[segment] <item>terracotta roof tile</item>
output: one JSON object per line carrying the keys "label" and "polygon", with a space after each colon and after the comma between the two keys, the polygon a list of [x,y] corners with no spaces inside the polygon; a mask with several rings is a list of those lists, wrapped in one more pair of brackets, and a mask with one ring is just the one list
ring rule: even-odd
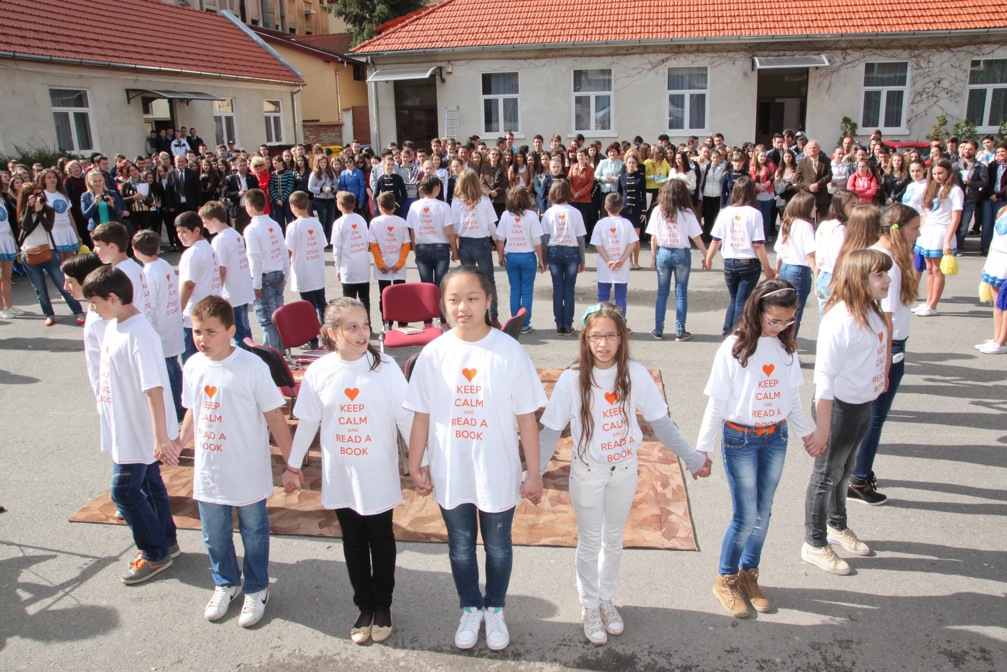
{"label": "terracotta roof tile", "polygon": [[348,54],[350,51],[350,46],[353,37],[351,33],[335,33],[324,35],[292,35],[288,36],[292,41],[335,54],[339,55]]}
{"label": "terracotta roof tile", "polygon": [[645,4],[639,0],[546,0],[449,0],[391,23],[387,31],[353,49],[355,53],[363,53],[460,48],[643,40],[708,39],[737,37],[825,35],[962,30],[978,28],[1007,28],[1007,4],[1000,0],[870,0],[674,0]]}
{"label": "terracotta roof tile", "polygon": [[211,76],[227,76],[297,83],[301,81],[294,73],[266,51],[226,17],[151,0],[19,0],[4,4],[0,17],[0,53],[102,62],[129,67],[160,68],[170,71],[183,71]]}

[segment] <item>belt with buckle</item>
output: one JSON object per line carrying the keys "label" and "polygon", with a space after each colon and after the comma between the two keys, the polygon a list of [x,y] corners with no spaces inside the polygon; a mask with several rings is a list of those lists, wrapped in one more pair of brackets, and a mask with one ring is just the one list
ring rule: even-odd
{"label": "belt with buckle", "polygon": [[725,421],[725,425],[728,427],[738,431],[748,432],[752,432],[759,436],[773,434],[782,426],[783,422],[763,427],[748,427],[741,425],[739,425],[729,421]]}

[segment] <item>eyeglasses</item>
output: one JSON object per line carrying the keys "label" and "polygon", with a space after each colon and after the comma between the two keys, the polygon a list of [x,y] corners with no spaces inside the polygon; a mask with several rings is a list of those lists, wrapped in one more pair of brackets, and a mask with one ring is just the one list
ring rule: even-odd
{"label": "eyeglasses", "polygon": [[777,320],[768,318],[764,313],[763,318],[765,319],[767,324],[771,327],[776,328],[784,328],[788,327],[796,322],[796,319],[782,320]]}
{"label": "eyeglasses", "polygon": [[616,333],[601,334],[593,333],[594,334],[589,334],[587,338],[593,343],[595,344],[599,343],[603,340],[607,342],[615,342],[620,339],[620,335]]}

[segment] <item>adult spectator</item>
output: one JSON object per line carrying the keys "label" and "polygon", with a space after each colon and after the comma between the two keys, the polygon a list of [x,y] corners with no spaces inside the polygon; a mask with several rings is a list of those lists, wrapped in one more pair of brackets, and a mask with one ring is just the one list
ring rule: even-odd
{"label": "adult spectator", "polygon": [[109,161],[108,157],[100,154],[95,154],[92,159],[92,171],[97,170],[102,176],[106,186],[106,189],[112,190],[116,189],[115,177],[110,173],[109,166]]}
{"label": "adult spectator", "polygon": [[199,178],[201,194],[200,199],[201,204],[214,200],[218,200],[221,195],[221,185],[222,179],[220,175],[209,159],[203,159],[200,164],[200,173]]}
{"label": "adult spectator", "polygon": [[295,180],[293,173],[289,169],[288,163],[281,156],[274,157],[272,161],[273,169],[268,185],[268,193],[271,206],[272,218],[279,223],[284,233],[288,223],[292,222],[294,218],[289,206],[289,197],[294,192]]}
{"label": "adult spectator", "polygon": [[205,144],[202,138],[198,137],[195,127],[190,127],[188,136],[185,138],[190,149],[200,154],[200,146]]}
{"label": "adult spectator", "polygon": [[157,131],[157,137],[155,143],[155,153],[160,154],[163,152],[170,152],[171,146],[171,138],[168,137],[164,128]]}
{"label": "adult spectator", "polygon": [[145,143],[145,155],[149,157],[157,153],[158,151],[158,136],[157,131],[152,129]]}
{"label": "adult spectator", "polygon": [[904,155],[899,152],[894,152],[891,157],[888,168],[883,176],[882,187],[883,201],[886,206],[895,203],[902,203],[902,199],[910,180],[908,164]]}
{"label": "adult spectator", "polygon": [[[959,148],[961,157],[953,165],[954,174],[959,185],[965,193],[962,215],[956,235],[957,241],[957,250],[963,251],[966,234],[975,216],[977,225],[981,227],[982,207],[988,181],[988,168],[976,159],[977,143],[968,139],[960,144]],[[951,144],[949,138],[949,150]]]}
{"label": "adult spectator", "polygon": [[[495,147],[488,151],[487,163],[483,164],[479,173],[482,193],[489,198],[498,220],[506,208],[506,194],[509,184],[508,171],[501,159],[501,150]],[[590,202],[590,190],[588,190],[586,201]]]}
{"label": "adult spectator", "polygon": [[[337,191],[346,191],[354,194],[357,199],[355,211],[366,220],[371,220],[367,206],[367,179],[357,160],[352,157],[345,162],[342,171],[338,174]],[[333,209],[333,219],[335,213]]]}
{"label": "adult spectator", "polygon": [[174,219],[183,212],[196,212],[201,204],[201,192],[199,174],[194,170],[189,168],[187,158],[183,155],[175,155],[174,160],[175,167],[167,176],[167,184],[165,192],[165,206],[170,219],[166,219],[169,243],[176,252],[181,245],[175,230]]}
{"label": "adult spectator", "polygon": [[257,189],[261,188],[257,179],[249,170],[248,160],[244,156],[240,156],[235,160],[236,172],[226,177],[223,181],[221,191],[221,198],[226,201],[226,207],[232,226],[238,233],[242,233],[249,222],[250,218],[245,209],[245,193],[250,189]]}
{"label": "adult spectator", "polygon": [[332,168],[329,157],[324,154],[320,154],[314,157],[313,169],[308,179],[308,191],[313,195],[318,218],[323,228],[326,244],[331,240],[331,230],[332,224],[335,219],[336,207],[335,199],[338,190],[337,186],[339,179]]}
{"label": "adult spectator", "polygon": [[189,150],[189,146],[186,140],[182,138],[180,132],[175,132],[175,133],[170,145],[170,152],[173,157],[185,156]]}
{"label": "adult spectator", "polygon": [[100,173],[92,170],[85,178],[87,189],[81,198],[81,210],[83,218],[87,221],[87,231],[92,231],[100,224],[127,217],[129,213],[119,192],[116,188],[108,189]]}
{"label": "adult spectator", "polygon": [[70,202],[71,208],[71,216],[82,240],[89,240],[87,221],[83,216],[81,210],[81,197],[88,190],[80,162],[76,160],[71,160],[66,165],[66,176],[63,182],[64,190]]}
{"label": "adult spectator", "polygon": [[783,153],[787,147],[783,133],[775,133],[772,139],[772,148],[767,153],[768,160],[773,164],[774,170],[781,165]]}

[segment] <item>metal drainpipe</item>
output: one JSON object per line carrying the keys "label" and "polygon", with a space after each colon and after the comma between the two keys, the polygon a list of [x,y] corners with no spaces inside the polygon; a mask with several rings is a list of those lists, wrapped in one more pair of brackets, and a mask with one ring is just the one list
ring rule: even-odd
{"label": "metal drainpipe", "polygon": [[303,85],[299,85],[290,93],[291,101],[291,106],[294,125],[294,140],[293,144],[301,144],[298,138],[298,133],[297,110],[298,108],[295,96],[303,90]]}
{"label": "metal drainpipe", "polygon": [[[337,103],[337,121],[343,124],[343,127],[340,132],[345,136],[345,126],[341,104],[341,89],[339,79],[339,74],[350,66],[345,61],[343,66],[334,72]],[[343,141],[339,144],[345,144]],[[344,136],[341,140],[345,140]]]}

